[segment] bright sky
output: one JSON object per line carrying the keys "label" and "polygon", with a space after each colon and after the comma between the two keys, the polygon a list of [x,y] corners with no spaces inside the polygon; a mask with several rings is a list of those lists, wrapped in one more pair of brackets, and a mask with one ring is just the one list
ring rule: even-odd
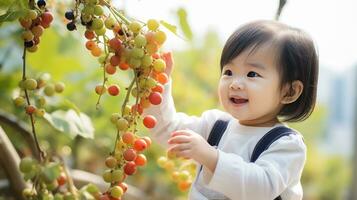
{"label": "bright sky", "polygon": [[[334,71],[342,72],[352,67],[357,64],[357,0],[288,0],[281,16],[281,21],[288,24],[302,29],[309,33],[315,41],[318,47],[320,58],[321,67],[326,67]],[[124,4],[129,15],[142,20],[146,20],[150,18],[161,19],[176,25],[178,23],[175,11],[180,7],[186,8],[188,15],[188,19],[194,34],[194,37],[198,38],[204,34],[209,28],[217,29],[220,35],[221,41],[225,41],[232,32],[240,25],[246,22],[257,19],[273,19],[279,0],[170,0],[114,0],[120,7]],[[174,50],[185,45],[185,42],[170,34],[166,45]]]}

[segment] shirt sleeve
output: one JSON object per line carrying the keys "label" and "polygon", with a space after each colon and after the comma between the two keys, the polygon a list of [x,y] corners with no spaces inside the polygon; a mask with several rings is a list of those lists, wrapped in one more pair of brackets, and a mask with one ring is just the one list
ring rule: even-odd
{"label": "shirt sleeve", "polygon": [[153,115],[157,120],[156,126],[149,130],[154,140],[156,140],[161,146],[168,147],[167,141],[173,131],[180,130],[189,129],[199,134],[207,139],[214,122],[219,118],[224,115],[224,112],[217,110],[210,110],[203,112],[201,116],[190,116],[184,113],[176,111],[172,95],[171,94],[172,82],[170,78],[169,82],[164,86],[163,101],[158,105],[152,105],[148,108],[144,110],[144,115]]}
{"label": "shirt sleeve", "polygon": [[252,200],[273,199],[280,195],[292,182],[300,180],[303,168],[306,158],[306,147],[301,136],[292,134],[292,135],[282,137],[271,145],[268,150],[264,151],[255,163],[243,160],[243,158],[238,155],[231,153],[226,153],[219,150],[219,156],[216,168],[213,174],[207,169],[203,167],[203,178],[208,187],[223,194],[231,199],[247,199]]}

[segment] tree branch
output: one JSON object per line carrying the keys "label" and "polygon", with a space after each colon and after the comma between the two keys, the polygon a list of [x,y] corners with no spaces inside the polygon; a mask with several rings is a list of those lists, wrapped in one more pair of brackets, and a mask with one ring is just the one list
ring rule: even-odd
{"label": "tree branch", "polygon": [[20,158],[11,142],[4,131],[0,125],[0,163],[5,170],[5,172],[10,182],[10,185],[14,186],[10,188],[14,191],[14,196],[16,196],[16,199],[25,200],[23,196],[22,197],[22,192],[26,187],[27,186],[23,178],[19,169]]}
{"label": "tree branch", "polygon": [[31,132],[28,130],[27,125],[23,122],[17,119],[17,117],[9,113],[0,110],[0,122],[2,122],[7,125],[8,125],[12,128],[18,132],[22,135],[29,146],[34,156],[34,157],[39,158],[39,153],[37,149],[36,144]]}

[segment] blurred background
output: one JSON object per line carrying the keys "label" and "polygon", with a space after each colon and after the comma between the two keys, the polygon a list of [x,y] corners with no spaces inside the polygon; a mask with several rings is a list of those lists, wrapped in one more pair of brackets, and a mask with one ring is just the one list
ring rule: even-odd
{"label": "blurred background", "polygon": [[[357,29],[355,25],[357,21],[357,2],[352,0],[290,0],[286,1],[272,0],[228,0],[214,1],[192,0],[113,0],[114,4],[128,15],[143,21],[151,18],[163,20],[178,27],[178,36],[167,31],[168,39],[162,50],[174,52],[175,68],[173,75],[173,94],[177,110],[198,116],[205,110],[219,107],[217,93],[217,85],[219,78],[219,61],[222,48],[227,38],[238,26],[250,21],[260,19],[276,19],[279,3],[282,8],[279,21],[305,30],[314,40],[318,48],[320,59],[320,67],[318,91],[318,101],[314,112],[310,118],[302,123],[288,124],[303,133],[308,150],[308,159],[303,173],[302,182],[305,200],[317,200],[357,199],[356,166],[356,129],[357,41]],[[104,96],[99,110],[96,109],[97,96],[94,91],[94,86],[101,82],[102,74],[96,59],[85,50],[84,44],[83,29],[69,34],[61,20],[57,20],[52,28],[46,31],[42,37],[38,52],[28,55],[29,73],[35,76],[45,72],[50,73],[53,80],[65,82],[66,86],[64,93],[54,101],[62,102],[65,98],[67,103],[59,105],[65,109],[74,105],[91,118],[94,129],[94,139],[58,132],[44,122],[39,122],[38,130],[41,146],[53,149],[65,156],[70,167],[83,170],[97,174],[101,174],[104,168],[104,161],[115,140],[115,130],[107,124],[113,109],[118,109],[124,96],[114,97]],[[0,112],[5,117],[15,117],[28,123],[22,110],[14,107],[12,100],[22,73],[22,43],[20,39],[20,26],[16,23],[4,23],[0,28]],[[145,193],[147,199],[186,199],[187,193],[179,191],[167,172],[157,166],[156,159],[166,153],[163,149],[155,144],[146,153],[148,160],[148,165],[140,170],[138,174],[129,178],[129,183],[135,186]],[[11,126],[0,119],[0,123],[21,156],[29,154],[29,148]],[[110,78],[110,82],[128,85],[128,73],[122,72]],[[0,165],[0,179],[7,179]],[[145,128],[140,127],[143,135],[147,135]],[[66,11],[58,8],[57,13]],[[64,5],[70,1],[61,1]]]}

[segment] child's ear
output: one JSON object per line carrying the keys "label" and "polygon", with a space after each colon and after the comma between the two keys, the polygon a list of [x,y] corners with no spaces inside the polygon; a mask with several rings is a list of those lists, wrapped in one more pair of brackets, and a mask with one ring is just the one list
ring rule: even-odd
{"label": "child's ear", "polygon": [[286,84],[283,89],[283,96],[281,102],[283,104],[289,104],[294,102],[298,99],[301,94],[303,90],[303,83],[299,80],[295,80],[290,84]]}

